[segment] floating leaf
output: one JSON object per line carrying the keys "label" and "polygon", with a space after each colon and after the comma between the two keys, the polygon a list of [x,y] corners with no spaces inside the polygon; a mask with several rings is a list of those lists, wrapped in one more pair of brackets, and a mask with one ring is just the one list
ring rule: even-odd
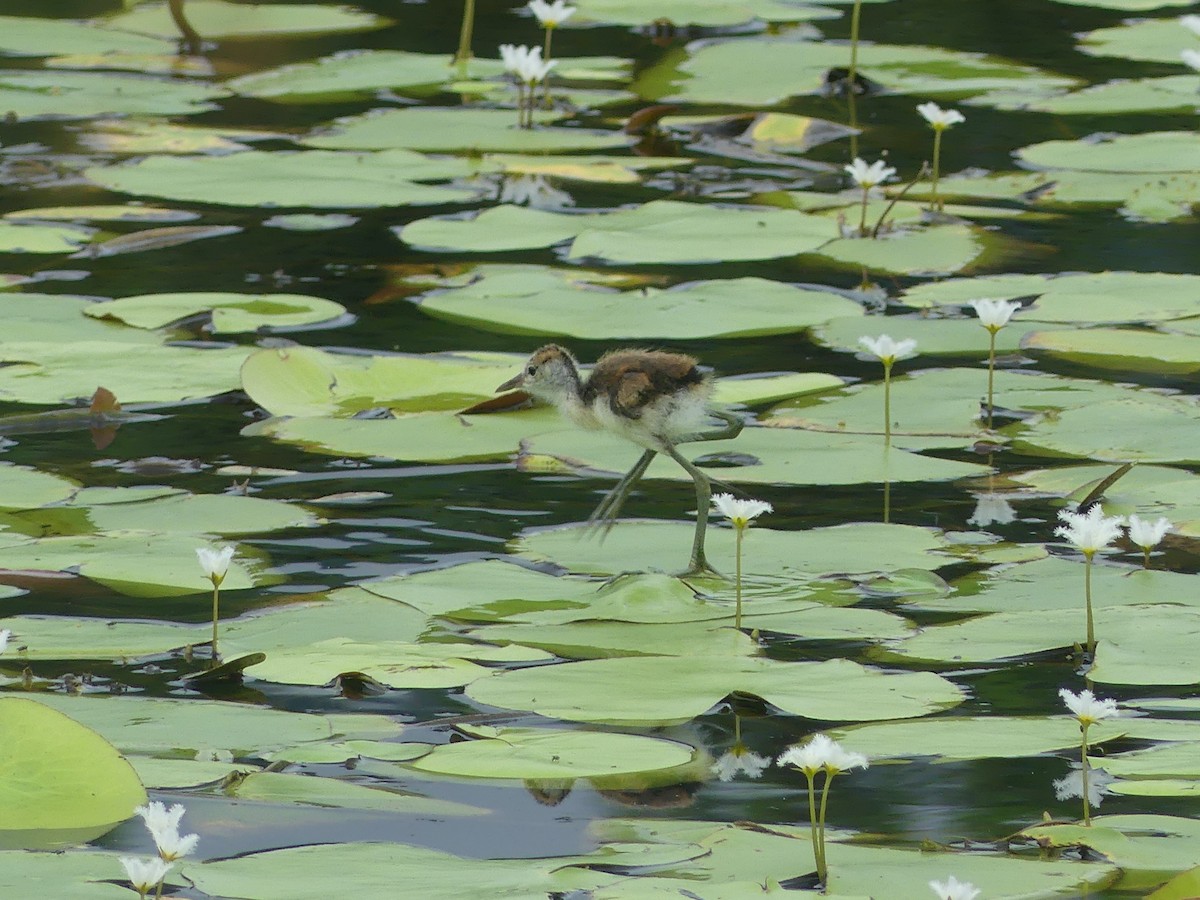
{"label": "floating leaf", "polygon": [[163,328],[179,320],[204,312],[210,312],[212,317],[211,328],[215,334],[232,334],[256,331],[261,328],[284,329],[330,321],[346,314],[345,308],[339,304],[319,297],[291,294],[251,294],[204,292],[135,295],[91,305],[84,309],[85,315],[101,319],[113,319],[138,328],[149,329]]}
{"label": "floating leaf", "polygon": [[0,16],[0,52],[7,56],[21,56],[40,57],[71,53],[163,53],[173,53],[176,48],[170,40],[134,34],[101,26],[96,23],[61,19],[40,18],[28,15],[24,16]]}
{"label": "floating leaf", "polygon": [[966,267],[983,252],[985,237],[983,232],[971,226],[954,224],[921,230],[899,230],[874,238],[842,238],[831,242],[820,248],[820,255],[845,263],[875,271],[925,275],[944,274],[961,270]]}
{"label": "floating leaf", "polygon": [[1014,437],[1011,447],[1018,452],[1120,462],[1137,461],[1167,463],[1186,463],[1200,460],[1200,450],[1188,433],[1200,419],[1200,405],[1191,397],[1165,396],[1147,391],[1131,392],[1132,396],[1101,401],[1083,408],[1073,408],[1056,415],[1042,415],[1021,429]]}
{"label": "floating leaf", "polygon": [[77,225],[64,225],[38,224],[16,221],[0,221],[0,252],[9,253],[30,253],[47,254],[72,252],[92,239],[95,230]]}
{"label": "floating leaf", "polygon": [[1193,173],[1200,168],[1200,135],[1187,132],[1153,132],[1133,135],[1097,135],[1077,140],[1054,140],[1028,146],[1016,151],[1016,156],[1030,167],[1108,172],[1163,173]]}
{"label": "floating leaf", "polygon": [[226,787],[225,792],[240,801],[350,810],[373,810],[421,818],[482,815],[484,810],[463,804],[385,789],[334,778],[275,772],[254,772]]}
{"label": "floating leaf", "polygon": [[1095,368],[1124,372],[1148,372],[1162,374],[1186,375],[1200,370],[1200,350],[1194,335],[1168,334],[1130,329],[1087,329],[1081,330],[1046,332],[1037,331],[1026,335],[1022,342],[1022,348],[1036,357],[1045,356]]}
{"label": "floating leaf", "polygon": [[[311,35],[369,30],[389,24],[387,19],[346,7],[326,7],[284,3],[258,4],[235,3],[224,0],[188,0],[186,7],[187,19],[205,39],[223,39],[277,35]],[[165,4],[138,4],[131,9],[107,20],[110,28],[173,39],[178,37],[178,30]]]}
{"label": "floating leaf", "polygon": [[[1117,26],[1098,29],[1081,34],[1078,48],[1081,52],[1095,56],[1111,56],[1127,59],[1177,64],[1181,63],[1180,52],[1196,45],[1190,32],[1175,18],[1129,20]],[[1175,4],[1172,0],[1163,0],[1153,4],[1153,9]],[[1148,4],[1154,0],[1144,0]],[[1177,5],[1187,5],[1181,2]]]}
{"label": "floating leaf", "polygon": [[41,119],[52,118],[85,119],[108,115],[190,115],[215,109],[214,100],[227,96],[224,89],[207,84],[172,78],[159,78],[103,72],[21,71],[6,69],[0,76],[0,108],[18,119]]}
{"label": "floating leaf", "polygon": [[816,19],[835,18],[838,14],[831,10],[817,6],[799,6],[777,0],[736,0],[715,6],[700,0],[666,0],[651,10],[635,0],[591,0],[580,11],[579,20],[631,26],[647,25],[657,21],[666,21],[678,26],[692,25],[709,27],[732,26],[750,22],[756,19],[771,22],[792,22]]}
{"label": "floating leaf", "polygon": [[1090,826],[1067,824],[1038,825],[1026,829],[1021,833],[1048,847],[1088,847],[1128,873],[1148,872],[1161,877],[1163,872],[1181,871],[1194,865],[1194,846],[1200,835],[1200,827],[1195,820],[1163,815],[1112,815],[1093,817]]}

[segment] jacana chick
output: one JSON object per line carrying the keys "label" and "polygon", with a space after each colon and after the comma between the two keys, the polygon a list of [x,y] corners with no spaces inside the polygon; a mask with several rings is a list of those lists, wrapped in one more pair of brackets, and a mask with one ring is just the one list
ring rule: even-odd
{"label": "jacana chick", "polygon": [[[553,343],[536,350],[520,373],[497,388],[498,392],[519,389],[556,407],[562,415],[584,429],[608,431],[645,448],[645,452],[602,501],[588,521],[595,523],[614,520],[633,486],[641,478],[657,453],[669,454],[692,478],[696,488],[697,520],[688,574],[711,570],[705,557],[704,542],[712,488],[708,476],[678,452],[675,445],[690,441],[733,438],[744,425],[738,416],[711,408],[712,379],[700,370],[696,359],[688,355],[658,351],[630,349],[607,352],[583,380],[577,362],[569,351]],[[724,428],[709,428],[710,415],[725,421]]]}

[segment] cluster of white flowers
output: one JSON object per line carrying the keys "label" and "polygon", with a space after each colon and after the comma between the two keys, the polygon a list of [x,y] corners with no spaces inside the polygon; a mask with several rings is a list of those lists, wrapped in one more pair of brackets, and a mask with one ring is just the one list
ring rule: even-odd
{"label": "cluster of white flowers", "polygon": [[1121,536],[1123,526],[1128,522],[1130,541],[1147,552],[1159,544],[1173,525],[1167,518],[1161,517],[1153,521],[1141,518],[1135,514],[1126,519],[1122,516],[1105,516],[1099,503],[1091,506],[1085,514],[1070,510],[1061,510],[1059,516],[1066,524],[1055,529],[1055,534],[1065,538],[1088,556],[1107,548]]}
{"label": "cluster of white flowers", "polygon": [[194,852],[199,840],[198,834],[180,835],[179,824],[186,810],[180,803],[168,807],[160,801],[152,801],[146,805],[135,808],[134,812],[142,818],[156,845],[159,855],[153,858],[121,857],[120,861],[132,886],[143,897],[161,883],[170,871],[174,862]]}
{"label": "cluster of white flowers", "polygon": [[822,770],[829,775],[836,775],[854,768],[867,768],[869,764],[866,756],[860,753],[848,751],[835,741],[823,734],[816,734],[807,744],[790,746],[776,761],[778,766],[790,765],[811,776]]}

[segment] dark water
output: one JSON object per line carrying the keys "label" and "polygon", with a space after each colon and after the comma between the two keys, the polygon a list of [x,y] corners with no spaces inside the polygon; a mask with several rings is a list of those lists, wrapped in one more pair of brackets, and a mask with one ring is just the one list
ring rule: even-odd
{"label": "dark water", "polygon": [[[504,543],[523,528],[585,519],[607,482],[522,475],[506,465],[408,466],[385,460],[336,460],[239,433],[258,413],[243,396],[177,408],[160,423],[123,428],[112,446],[97,451],[83,432],[23,436],[4,456],[98,486],[166,483],[196,492],[224,492],[231,480],[212,471],[224,463],[293,468],[303,475],[258,480],[259,496],[303,501],[344,490],[380,490],[392,499],[349,511],[324,510],[331,522],[320,530],[248,539],[268,553],[284,584],[227,598],[223,609],[230,617],[280,595],[323,590],[362,579],[504,553]],[[402,246],[388,229],[453,207],[355,211],[360,223],[340,231],[306,234],[259,227],[275,210],[199,207],[206,224],[240,224],[245,233],[182,247],[88,261],[26,256],[0,257],[0,270],[43,276],[34,289],[110,297],[148,292],[278,290],[315,294],[343,303],[357,317],[350,325],[290,335],[306,345],[371,351],[530,350],[537,340],[489,334],[428,318],[404,298],[369,303],[388,283],[387,266],[433,259]],[[261,848],[359,837],[393,839],[479,856],[541,856],[581,849],[588,819],[627,814],[768,822],[795,821],[802,816],[798,781],[772,768],[761,782],[710,783],[665,798],[619,796],[579,787],[558,806],[539,805],[520,786],[438,785],[439,796],[501,810],[502,815],[415,830],[382,814],[333,811],[294,824],[285,813],[264,820],[247,845],[204,833],[203,853],[216,857]],[[895,836],[899,841],[989,839],[1016,831],[1058,805],[1049,782],[1068,771],[1065,757],[937,765],[879,766],[856,776],[838,796],[837,825]],[[863,37],[997,54],[1088,80],[1178,73],[1178,68],[1091,57],[1075,52],[1072,33],[1119,22],[1119,13],[1033,0],[908,0],[864,7]],[[1113,211],[1080,209],[1056,218],[999,223],[999,229],[1031,249],[1005,261],[1005,270],[1029,272],[1117,269],[1194,272],[1200,228],[1195,221],[1156,226],[1122,221]],[[359,47],[451,52],[458,41],[458,2],[397,3],[368,0],[358,6],[399,20],[392,28],[356,35],[300,40],[220,42],[209,54],[220,73],[238,73]],[[1196,116],[1060,117],[965,107],[970,125],[947,134],[942,171],[976,167],[1008,169],[1014,148],[1042,140],[1076,138],[1097,131],[1195,128]],[[283,710],[381,712],[425,726],[405,739],[446,741],[438,721],[478,712],[456,692],[398,691],[361,699],[252,682],[226,695],[231,702],[264,702]],[[800,334],[747,340],[672,342],[672,348],[695,354],[724,374],[813,369],[855,378],[878,378],[877,367],[815,347]],[[959,713],[1047,714],[1056,688],[1075,679],[1073,661],[1052,656],[956,677],[972,694]],[[878,487],[827,489],[772,487],[773,528],[801,528],[876,517],[883,501]],[[928,154],[928,135],[912,108],[922,98],[882,96],[859,101],[865,153],[888,148],[890,164],[912,172]],[[306,107],[237,100],[188,122],[296,130],[380,105],[377,101]],[[910,485],[892,490],[892,522],[965,530],[975,502],[959,485]],[[9,614],[145,615],[145,609],[100,587],[73,585],[68,593],[37,591],[4,603]],[[666,51],[641,34],[613,26],[559,31],[555,56],[612,54],[650,64]],[[783,261],[660,270],[679,280],[748,274],[853,288],[859,273]],[[38,205],[120,202],[124,199],[77,183],[46,189],[9,184],[0,195],[0,212]],[[751,748],[769,755],[821,725],[748,709],[742,719],[742,736]],[[36,143],[51,155],[80,153],[70,122],[4,124],[0,137],[5,148]],[[531,31],[504,3],[480,0],[476,55],[491,56],[497,43]],[[633,500],[637,514],[679,519],[693,501],[690,484],[651,482]],[[100,0],[8,1],[0,9],[6,15],[90,16],[111,13],[120,5]],[[721,750],[732,742],[733,716],[723,708],[671,734]],[[1019,507],[1024,520],[994,530],[1017,540],[1043,540],[1052,528],[1054,505],[1034,500]],[[87,669],[154,695],[187,694],[168,677],[88,664]],[[578,206],[608,206],[661,196],[645,187],[588,187],[576,192]],[[199,470],[166,477],[123,472],[117,464],[152,456],[196,460]],[[782,104],[782,111],[844,120],[841,101],[807,96]],[[770,649],[779,658],[802,659],[861,650],[782,641]],[[205,606],[186,599],[161,602],[156,611],[178,621],[205,621]],[[1151,812],[1142,798],[1109,797],[1102,812]],[[812,158],[839,165],[847,161],[844,142],[815,148]],[[136,845],[135,826],[125,826],[102,841],[108,848]],[[1195,801],[1155,801],[1153,810],[1195,816]],[[219,801],[189,797],[189,811],[200,821]],[[607,345],[578,340],[573,347],[584,360],[596,357]],[[38,665],[46,678],[81,670],[70,663]],[[845,37],[849,20],[817,23],[831,38]],[[1132,380],[1191,390],[1190,382],[1131,375]],[[1037,459],[997,457],[999,469],[1033,467]],[[554,262],[549,251],[504,256],[528,262]],[[893,294],[909,280],[885,277],[881,283]],[[17,69],[27,60],[0,61]]]}

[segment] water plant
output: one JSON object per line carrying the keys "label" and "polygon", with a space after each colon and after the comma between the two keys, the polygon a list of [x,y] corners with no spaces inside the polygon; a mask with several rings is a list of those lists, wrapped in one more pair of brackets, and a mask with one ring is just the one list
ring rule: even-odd
{"label": "water plant", "polygon": [[865,237],[868,233],[866,222],[868,200],[871,189],[882,183],[895,174],[897,169],[886,165],[883,160],[878,160],[868,165],[862,158],[856,156],[852,163],[843,167],[845,171],[850,177],[862,190],[860,221],[858,232],[858,237]]}
{"label": "water plant", "polygon": [[[544,0],[529,0],[528,7],[545,30],[545,35],[542,50],[543,59],[549,63],[551,59],[551,49],[552,37],[554,30],[576,12],[576,7],[568,6],[564,0],[555,0],[551,3]],[[546,86],[546,98],[548,101],[548,80]]]}
{"label": "water plant", "polygon": [[960,882],[951,874],[944,883],[931,879],[929,886],[939,900],[975,900],[982,891],[969,882]]}
{"label": "water plant", "polygon": [[1165,517],[1160,517],[1152,522],[1132,513],[1128,520],[1129,537],[1132,543],[1143,550],[1143,565],[1147,570],[1150,566],[1150,551],[1161,542],[1167,532],[1173,529],[1173,524]]}
{"label": "water plant", "polygon": [[525,45],[501,44],[499,50],[506,71],[515,75],[518,91],[518,127],[531,128],[533,120],[534,92],[537,84],[543,80],[557,62],[542,60],[542,50],[539,46],[531,48]]}
{"label": "water plant", "polygon": [[462,22],[460,28],[460,36],[458,48],[453,61],[463,68],[472,56],[471,48],[475,11],[475,0],[464,0],[464,8]]}
{"label": "water plant", "polygon": [[166,876],[172,868],[171,864],[158,857],[144,859],[136,857],[120,857],[119,860],[132,886],[139,894],[141,900],[145,900],[150,891],[160,888]]}
{"label": "water plant", "polygon": [[1081,766],[1083,814],[1083,825],[1091,825],[1090,811],[1091,807],[1089,795],[1088,730],[1091,725],[1120,714],[1115,701],[1111,699],[1098,700],[1090,690],[1084,690],[1076,694],[1064,688],[1059,690],[1060,697],[1079,722],[1081,731]]}
{"label": "water plant", "polygon": [[229,565],[235,553],[235,547],[226,546],[218,550],[207,548],[197,548],[196,552],[198,560],[205,577],[211,581],[213,588],[212,611],[212,644],[211,655],[213,660],[218,659],[219,588],[226,576]]}
{"label": "water plant", "polygon": [[[790,746],[777,760],[777,765],[794,767],[804,773],[808,782],[808,792],[810,829],[814,858],[816,863],[818,881],[822,886],[827,882],[828,872],[825,842],[825,827],[828,798],[832,780],[837,775],[855,768],[868,768],[868,759],[862,754],[845,750],[840,744],[823,734],[815,734],[807,744]],[[815,800],[816,790],[815,779],[818,772],[824,772],[819,812]]]}
{"label": "water plant", "polygon": [[735,732],[733,745],[719,757],[710,767],[711,771],[722,782],[732,781],[739,773],[745,774],[749,779],[758,779],[772,762],[771,758],[756,753],[750,750],[743,741],[741,735],[741,717],[734,713]]}
{"label": "water plant", "polygon": [[174,804],[170,807],[159,801],[152,801],[143,806],[136,807],[134,812],[142,818],[155,843],[162,860],[169,863],[191,854],[195,849],[199,840],[199,834],[180,835],[179,830],[180,821],[185,812],[183,804]]}
{"label": "water plant", "polygon": [[712,500],[718,512],[728,518],[733,525],[736,532],[735,557],[735,583],[736,587],[735,628],[741,629],[742,607],[742,551],[744,534],[753,519],[762,514],[773,512],[771,503],[754,499],[739,499],[728,493],[721,493],[714,496]]}
{"label": "water plant", "polygon": [[854,0],[851,13],[850,33],[851,53],[847,76],[848,96],[853,100],[857,81],[858,53],[861,13],[861,0]]}
{"label": "water plant", "polygon": [[884,368],[884,424],[885,446],[890,446],[891,436],[890,380],[892,367],[896,361],[914,355],[918,342],[914,339],[893,340],[887,333],[877,337],[861,336],[857,342],[865,349],[880,360]]}
{"label": "water plant", "polygon": [[1084,554],[1085,560],[1086,647],[1089,656],[1095,652],[1095,639],[1091,584],[1091,576],[1094,557],[1097,552],[1105,549],[1120,536],[1125,519],[1121,516],[1105,517],[1100,503],[1095,503],[1084,513],[1064,509],[1059,512],[1059,516],[1066,524],[1055,528],[1055,534],[1065,538]]}
{"label": "water plant", "polygon": [[938,182],[940,170],[940,157],[942,133],[953,125],[965,122],[965,117],[956,110],[943,110],[936,103],[927,102],[917,106],[917,110],[930,125],[934,132],[931,185],[931,207],[939,210],[943,208],[943,204],[938,194]]}
{"label": "water plant", "polygon": [[1018,302],[993,299],[979,299],[971,302],[981,324],[989,332],[987,415],[987,426],[989,430],[993,427],[995,354],[996,335],[1003,326],[1008,323],[1014,313],[1022,307]]}

